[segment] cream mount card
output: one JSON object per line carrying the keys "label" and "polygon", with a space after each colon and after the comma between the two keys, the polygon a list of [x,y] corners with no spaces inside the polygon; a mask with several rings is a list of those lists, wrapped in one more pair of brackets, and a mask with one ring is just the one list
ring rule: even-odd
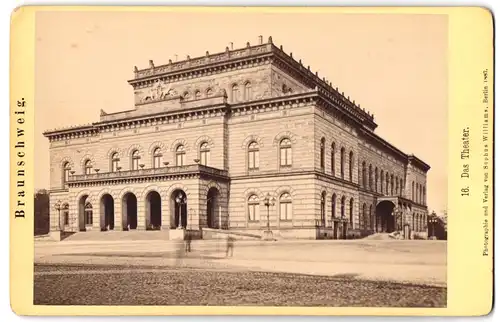
{"label": "cream mount card", "polygon": [[20,315],[483,315],[490,313],[493,299],[493,22],[491,12],[481,8],[397,7],[391,8],[91,7],[34,6],[15,9],[11,22],[11,215],[11,301],[13,310]]}

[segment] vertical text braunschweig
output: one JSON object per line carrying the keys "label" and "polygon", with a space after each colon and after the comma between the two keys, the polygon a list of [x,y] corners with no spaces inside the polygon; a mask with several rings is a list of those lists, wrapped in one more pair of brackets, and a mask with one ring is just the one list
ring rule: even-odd
{"label": "vertical text braunschweig", "polygon": [[14,218],[25,218],[25,209],[26,205],[25,200],[26,195],[25,188],[25,174],[26,160],[25,143],[25,121],[26,103],[24,97],[19,100],[18,99],[14,112],[15,125],[14,142],[15,174],[16,190],[16,198],[14,212]]}

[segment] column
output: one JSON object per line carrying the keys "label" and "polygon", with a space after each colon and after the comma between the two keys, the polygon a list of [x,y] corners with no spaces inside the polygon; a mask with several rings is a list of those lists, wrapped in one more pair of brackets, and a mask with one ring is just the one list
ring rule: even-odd
{"label": "column", "polygon": [[92,220],[93,224],[92,225],[92,230],[100,231],[102,226],[103,227],[104,227],[103,223],[101,226],[101,207],[100,202],[96,201],[93,205]]}
{"label": "column", "polygon": [[146,203],[143,199],[137,198],[137,230],[146,230]]}
{"label": "column", "polygon": [[114,230],[121,231],[122,231],[125,225],[122,214],[122,200],[117,197],[113,199],[114,201]]}
{"label": "column", "polygon": [[169,230],[170,228],[171,220],[171,216],[170,205],[171,201],[167,196],[161,195],[162,200],[161,201],[161,230]]}

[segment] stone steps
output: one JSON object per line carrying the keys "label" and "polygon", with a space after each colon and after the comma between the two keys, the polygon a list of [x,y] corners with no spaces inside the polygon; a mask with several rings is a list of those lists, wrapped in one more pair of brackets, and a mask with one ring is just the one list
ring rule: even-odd
{"label": "stone steps", "polygon": [[132,230],[130,231],[95,231],[81,232],[75,233],[69,236],[64,239],[66,241],[100,241],[131,240],[169,240],[169,235],[168,231],[138,231]]}

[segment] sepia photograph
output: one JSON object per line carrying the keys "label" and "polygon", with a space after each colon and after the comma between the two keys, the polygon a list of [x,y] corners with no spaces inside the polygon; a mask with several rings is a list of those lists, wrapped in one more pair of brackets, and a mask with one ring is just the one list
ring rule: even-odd
{"label": "sepia photograph", "polygon": [[34,247],[33,304],[61,306],[187,306],[447,308],[448,129],[448,16],[443,14],[345,13],[328,11],[200,10],[185,8],[179,11],[94,10],[40,11],[35,15],[34,94]]}

